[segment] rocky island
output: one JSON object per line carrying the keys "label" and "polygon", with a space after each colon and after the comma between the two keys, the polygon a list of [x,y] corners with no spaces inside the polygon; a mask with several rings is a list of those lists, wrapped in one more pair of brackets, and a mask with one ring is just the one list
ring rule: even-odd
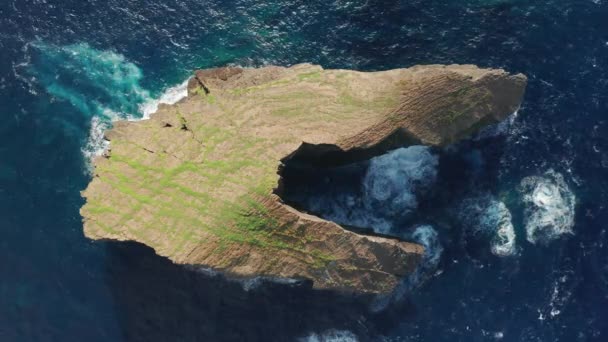
{"label": "rocky island", "polygon": [[87,203],[81,208],[86,236],[90,238],[140,242],[151,247],[160,255],[180,264],[216,270],[236,278],[263,277],[310,279],[315,288],[366,293],[387,293],[394,289],[401,279],[414,271],[424,252],[423,246],[389,237],[361,235],[308,213],[301,212],[282,201],[282,166],[290,162],[305,163],[317,167],[336,166],[367,159],[398,147],[416,144],[445,146],[468,136],[484,126],[499,122],[515,111],[521,103],[527,81],[525,76],[494,69],[483,69],[470,65],[431,65],[377,72],[360,72],[345,70],[326,70],[308,63],[287,68],[273,66],[255,69],[222,68],[197,71],[189,84],[189,96],[174,105],[163,105],[149,120],[116,122],[105,138],[111,142],[108,151],[94,161],[94,177],[83,195]]}

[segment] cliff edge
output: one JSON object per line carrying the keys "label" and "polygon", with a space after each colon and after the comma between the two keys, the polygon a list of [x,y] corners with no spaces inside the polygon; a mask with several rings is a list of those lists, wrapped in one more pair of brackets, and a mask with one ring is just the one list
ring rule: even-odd
{"label": "cliff edge", "polygon": [[210,268],[235,277],[261,276],[311,279],[315,288],[370,293],[384,293],[392,291],[401,278],[413,272],[424,252],[420,245],[389,238],[356,234],[332,222],[300,212],[281,201],[281,166],[288,160],[309,163],[319,167],[333,166],[370,158],[397,147],[414,144],[446,145],[468,136],[483,126],[501,121],[520,106],[527,80],[522,74],[512,75],[502,70],[482,69],[469,65],[432,65],[370,73],[344,70],[325,70],[318,66],[303,64],[287,68],[273,66],[255,69],[222,68],[197,71],[189,84],[189,96],[176,104],[163,106],[148,120],[117,123],[105,134],[111,148],[95,161],[94,178],[83,193],[86,203],[81,209],[86,237],[94,239],[133,240],[154,248],[157,254],[170,258],[174,263]]}

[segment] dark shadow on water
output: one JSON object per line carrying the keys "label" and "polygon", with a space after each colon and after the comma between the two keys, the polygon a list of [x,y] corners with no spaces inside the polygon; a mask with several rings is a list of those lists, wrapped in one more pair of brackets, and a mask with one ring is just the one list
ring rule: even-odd
{"label": "dark shadow on water", "polygon": [[126,341],[292,341],[313,333],[321,333],[330,329],[347,330],[358,335],[361,341],[372,341],[373,337],[388,331],[408,317],[410,304],[400,303],[379,313],[372,313],[369,309],[369,298],[356,298],[331,292],[315,291],[305,284],[293,285],[267,283],[246,292],[240,283],[225,280],[220,276],[211,276],[173,264],[167,259],[157,256],[152,249],[136,243],[125,243],[109,242],[107,246],[107,282],[113,294],[116,313]]}
{"label": "dark shadow on water", "polygon": [[[454,211],[465,198],[481,194],[500,192],[497,187],[506,135],[497,135],[478,139],[468,139],[444,148],[433,147],[429,150],[438,157],[437,176],[431,187],[423,192],[415,192],[417,207],[415,211],[403,217],[384,217],[396,227],[412,227],[418,224],[429,224],[454,226]],[[347,229],[365,234],[370,234],[368,227],[357,227],[349,225],[349,221],[358,221],[363,216],[370,217],[371,211],[362,204],[366,195],[365,178],[370,166],[370,160],[334,167],[318,167],[299,161],[286,163],[282,170],[282,197],[285,202],[301,211],[313,214],[331,220],[338,216],[337,222]],[[403,179],[403,188],[395,188],[399,191],[412,191],[407,179]],[[390,171],[385,165],[383,170],[385,177],[390,177]],[[394,163],[394,169],[402,166],[398,163]],[[392,199],[390,198],[384,201],[388,204]],[[343,215],[334,215],[337,211]],[[391,186],[400,187],[399,183]]]}

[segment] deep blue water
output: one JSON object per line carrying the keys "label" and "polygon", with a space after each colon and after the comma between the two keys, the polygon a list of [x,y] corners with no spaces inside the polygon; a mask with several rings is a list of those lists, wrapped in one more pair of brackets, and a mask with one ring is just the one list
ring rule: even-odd
{"label": "deep blue water", "polygon": [[[608,31],[608,3],[604,0],[495,0],[330,1],[176,0],[158,1],[76,0],[3,0],[0,4],[0,314],[0,341],[284,341],[319,333],[319,338],[335,335],[363,341],[608,341]],[[524,105],[502,135],[464,143],[449,150],[432,152],[439,157],[436,185],[420,198],[416,213],[410,218],[381,217],[402,224],[431,224],[437,232],[444,251],[424,283],[381,312],[371,312],[367,304],[351,298],[268,283],[248,291],[238,284],[181,269],[154,255],[151,250],[137,245],[91,242],[84,238],[78,210],[83,203],[79,193],[90,180],[85,156],[93,117],[104,123],[113,117],[140,116],[138,106],[184,80],[194,68],[236,64],[250,67],[271,64],[289,65],[300,62],[315,62],[329,68],[375,70],[429,63],[470,63],[524,73],[530,78]],[[558,190],[565,204],[569,195],[576,199],[572,225],[562,222],[569,212],[559,214],[560,224],[573,232],[528,242],[526,224],[535,214],[525,198],[528,190],[545,181]],[[516,251],[510,256],[498,256],[490,250],[492,234],[470,232],[472,227],[483,227],[488,204],[501,202],[492,208],[507,208],[516,236]],[[346,190],[361,195],[362,172],[351,171],[351,190],[339,183],[323,192],[310,182],[308,198],[323,198],[334,204]],[[412,229],[402,226],[390,228],[397,236]],[[324,215],[336,215],[329,205]]]}

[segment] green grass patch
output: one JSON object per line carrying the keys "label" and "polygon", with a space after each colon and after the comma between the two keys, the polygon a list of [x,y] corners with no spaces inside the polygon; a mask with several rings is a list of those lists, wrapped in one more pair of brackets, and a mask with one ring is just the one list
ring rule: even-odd
{"label": "green grass patch", "polygon": [[297,75],[297,77],[300,81],[319,80],[321,79],[321,71],[317,71],[313,72],[310,72]]}

